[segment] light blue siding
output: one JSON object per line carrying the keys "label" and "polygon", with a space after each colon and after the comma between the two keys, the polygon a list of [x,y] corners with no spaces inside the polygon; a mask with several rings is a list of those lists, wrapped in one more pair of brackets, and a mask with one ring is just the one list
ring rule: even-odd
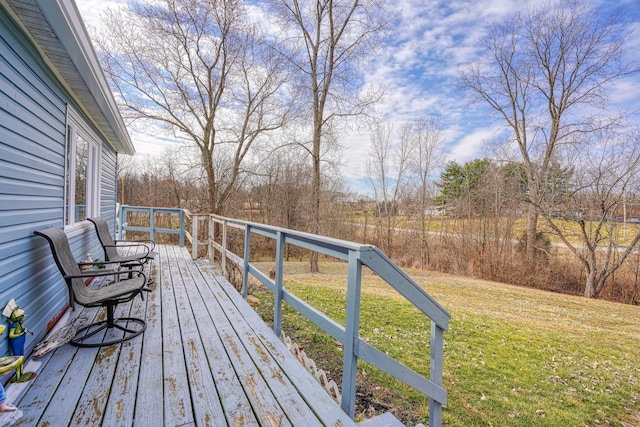
{"label": "light blue siding", "polygon": [[[33,231],[51,226],[63,227],[65,173],[66,105],[73,102],[38,55],[36,50],[0,6],[0,313],[9,299],[14,298],[27,313],[26,327],[35,333],[27,338],[27,350],[37,343],[46,333],[47,323],[64,308],[68,300],[67,289],[50,254],[48,246],[44,240],[33,235]],[[116,152],[103,142],[101,178],[104,183],[101,192],[101,214],[115,218],[116,178]],[[87,221],[68,234],[77,260],[83,259],[88,252],[103,258],[93,227]],[[6,331],[0,338],[0,356],[9,355]],[[7,320],[0,315],[0,324]]]}
{"label": "light blue siding", "polygon": [[106,145],[103,145],[102,155],[101,186],[101,211],[100,215],[107,220],[113,231],[115,228],[116,203],[117,197],[117,160],[116,153]]}

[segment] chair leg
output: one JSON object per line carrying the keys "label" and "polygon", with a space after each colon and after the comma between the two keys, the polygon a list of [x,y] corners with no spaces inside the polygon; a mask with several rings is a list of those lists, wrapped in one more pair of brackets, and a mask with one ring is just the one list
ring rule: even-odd
{"label": "chair leg", "polygon": [[[146,323],[143,319],[128,317],[114,318],[114,313],[115,305],[106,305],[107,313],[107,319],[84,326],[78,329],[76,336],[69,342],[73,345],[80,347],[98,347],[107,346],[123,342],[133,338],[143,333],[146,328]],[[125,332],[122,338],[106,341],[100,340],[96,340],[89,342],[84,342],[102,331],[106,330],[105,334],[110,329],[117,329]],[[139,326],[133,328],[129,327],[130,322]]]}

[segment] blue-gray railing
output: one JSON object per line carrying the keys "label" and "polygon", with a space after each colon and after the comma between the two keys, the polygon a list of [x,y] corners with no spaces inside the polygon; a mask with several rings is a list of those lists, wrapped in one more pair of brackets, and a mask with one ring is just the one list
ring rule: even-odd
{"label": "blue-gray railing", "polygon": [[[181,209],[132,206],[124,205],[120,205],[118,212],[118,224],[117,235],[119,240],[123,238],[127,231],[135,231],[149,233],[150,240],[155,240],[155,234],[160,233],[170,234],[179,236],[179,245],[184,247],[185,237],[185,210]],[[178,222],[174,224],[172,228],[162,227],[156,227],[156,214],[169,214],[177,216]],[[128,214],[134,212],[142,213],[145,218],[145,224],[147,216],[149,227],[137,225],[138,226],[129,225],[127,221]]]}
{"label": "blue-gray railing", "polygon": [[[121,206],[119,213],[119,239],[122,232],[128,230],[149,232],[152,240],[155,232],[180,234],[180,246],[184,244],[185,237],[192,243],[192,257],[197,258],[199,244],[208,244],[210,257],[216,252],[220,253],[221,267],[226,275],[227,260],[242,268],[243,276],[242,296],[247,298],[249,273],[274,293],[274,332],[279,336],[282,325],[282,301],[286,303],[342,344],[343,348],[342,409],[353,418],[355,414],[357,359],[362,359],[429,396],[429,427],[441,426],[442,407],[447,404],[447,394],[442,385],[444,331],[448,329],[449,313],[376,247],[297,231],[213,215],[193,215],[186,210],[142,207]],[[369,268],[431,319],[430,366],[430,379],[424,377],[367,343],[359,337],[360,303],[363,265]],[[346,317],[344,326],[335,321],[286,290],[283,283],[284,249],[286,243],[346,261],[348,265]],[[251,263],[251,234],[255,234],[274,239],[276,243],[275,267],[275,278],[271,279]],[[179,214],[179,229],[154,228],[153,219],[156,212]],[[237,229],[244,233],[243,255],[239,256],[229,249],[227,236],[230,228]],[[130,227],[125,222],[127,212],[148,212],[151,227]],[[202,234],[199,222],[208,220],[207,237],[203,242],[198,236]],[[191,232],[185,227],[185,217],[191,221]],[[218,234],[215,229],[216,224],[222,228]]]}
{"label": "blue-gray railing", "polygon": [[[448,329],[449,313],[376,247],[255,223],[211,215],[209,219],[209,236],[216,237],[215,224],[220,225],[219,242],[214,239],[209,240],[210,247],[221,254],[221,264],[225,274],[227,259],[239,266],[243,273],[243,296],[247,298],[249,273],[273,292],[275,297],[273,326],[275,334],[280,335],[283,301],[342,344],[344,351],[341,406],[345,412],[354,418],[356,390],[356,367],[358,358],[372,364],[430,397],[429,426],[437,426],[441,424],[442,406],[447,404],[447,393],[442,386],[444,331]],[[425,378],[364,341],[359,335],[360,299],[363,266],[367,266],[431,319],[430,368],[430,379]],[[346,318],[344,327],[286,290],[283,284],[284,244],[293,245],[337,258],[348,262]],[[276,243],[275,278],[271,279],[250,262],[252,233],[274,239]],[[242,257],[232,252],[227,246],[227,235],[230,227],[244,231],[244,252]],[[197,218],[193,234],[197,236]]]}

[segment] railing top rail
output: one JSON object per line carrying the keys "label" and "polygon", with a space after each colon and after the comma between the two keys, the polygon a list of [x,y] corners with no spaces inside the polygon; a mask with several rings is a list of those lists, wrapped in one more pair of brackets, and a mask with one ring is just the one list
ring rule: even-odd
{"label": "railing top rail", "polygon": [[452,315],[425,291],[408,275],[394,263],[375,246],[337,239],[324,236],[247,221],[223,217],[218,215],[210,215],[215,221],[224,222],[229,226],[244,227],[249,226],[252,232],[274,238],[279,231],[286,236],[286,241],[299,246],[304,247],[346,260],[349,251],[359,252],[361,261],[374,272],[382,278],[391,286],[444,330],[448,330],[448,321]]}
{"label": "railing top rail", "polygon": [[448,330],[448,325],[451,314],[420,286],[405,272],[396,264],[383,253],[377,246],[374,251],[369,252],[361,257],[361,261],[389,284],[410,302],[426,315],[429,317],[444,330]]}
{"label": "railing top rail", "polygon": [[195,213],[185,208],[180,209],[183,211],[184,211],[185,215],[189,217],[207,218],[211,216],[211,214],[201,213]]}
{"label": "railing top rail", "polygon": [[348,250],[358,251],[362,252],[367,251],[374,250],[375,246],[367,244],[363,244],[325,236],[274,226],[271,226],[259,223],[220,216],[212,214],[211,217],[220,222],[224,221],[229,224],[233,224],[244,227],[245,226],[249,226],[254,230],[262,230],[266,234],[270,235],[275,232],[279,232],[305,240],[313,241],[338,247],[342,247]]}
{"label": "railing top rail", "polygon": [[124,210],[133,211],[141,211],[143,212],[148,211],[152,211],[156,213],[161,212],[179,213],[185,210],[184,209],[178,208],[174,208],[152,207],[137,206],[125,205],[120,205],[120,209]]}

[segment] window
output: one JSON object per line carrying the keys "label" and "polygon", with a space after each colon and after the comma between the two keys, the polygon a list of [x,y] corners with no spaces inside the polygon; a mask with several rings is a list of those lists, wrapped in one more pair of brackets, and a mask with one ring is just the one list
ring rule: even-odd
{"label": "window", "polygon": [[98,139],[76,112],[69,106],[67,112],[67,130],[65,200],[65,226],[71,227],[75,224],[82,221],[91,216],[99,216],[100,196],[100,147]]}

